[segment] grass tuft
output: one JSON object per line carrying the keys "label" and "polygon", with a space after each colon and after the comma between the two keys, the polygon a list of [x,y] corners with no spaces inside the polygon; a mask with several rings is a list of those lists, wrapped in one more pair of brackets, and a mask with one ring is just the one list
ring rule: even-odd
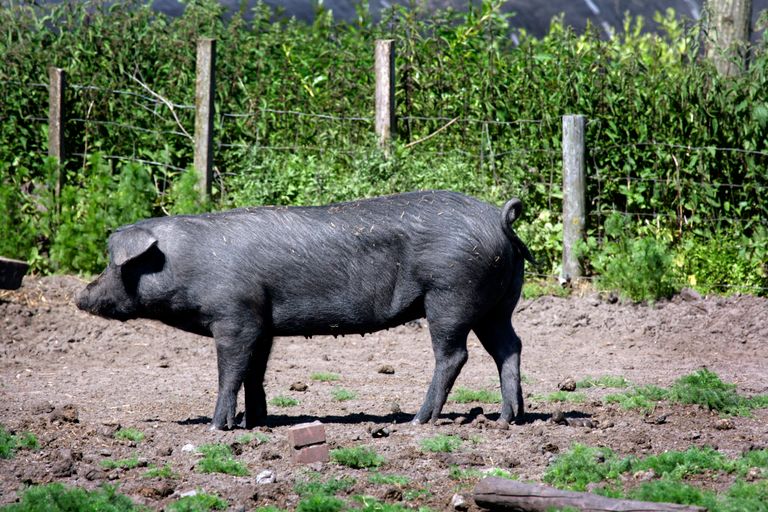
{"label": "grass tuft", "polygon": [[346,401],[355,399],[357,396],[354,392],[347,390],[343,388],[334,388],[332,392],[332,396],[335,401]]}
{"label": "grass tuft", "polygon": [[176,479],[180,478],[180,475],[172,470],[171,464],[166,464],[162,467],[152,466],[142,475],[146,478],[157,478],[172,479]]}
{"label": "grass tuft", "polygon": [[270,404],[279,407],[291,407],[295,406],[299,404],[298,400],[291,397],[280,395],[275,397],[270,400]]}
{"label": "grass tuft", "polygon": [[332,450],[330,454],[332,460],[341,465],[357,469],[365,469],[376,468],[384,464],[385,459],[379,455],[372,449],[364,447],[351,447]]}
{"label": "grass tuft", "polygon": [[230,446],[222,444],[203,444],[197,450],[204,456],[198,463],[198,470],[203,473],[222,473],[237,476],[244,476],[248,475],[248,471],[246,467],[242,462],[235,460]]}
{"label": "grass tuft", "polygon": [[422,450],[426,452],[441,453],[449,453],[458,450],[461,446],[463,441],[458,436],[440,434],[433,437],[422,440],[421,445]]}
{"label": "grass tuft", "polygon": [[18,449],[36,450],[39,449],[39,443],[35,435],[28,432],[18,435],[13,435],[6,430],[4,426],[0,425],[0,459],[9,459],[13,457]]}
{"label": "grass tuft", "polygon": [[213,510],[224,510],[229,506],[227,501],[215,495],[201,492],[194,495],[183,497],[167,506],[164,510],[167,512],[207,512]]}
{"label": "grass tuft", "polygon": [[370,475],[369,480],[370,483],[376,485],[381,485],[404,486],[410,483],[410,478],[406,476],[394,474],[384,474],[376,472]]}
{"label": "grass tuft", "polygon": [[577,389],[595,388],[626,388],[629,386],[629,382],[622,376],[613,376],[608,375],[597,378],[588,377],[576,383]]}
{"label": "grass tuft", "polygon": [[340,375],[334,373],[326,372],[319,372],[311,375],[309,379],[320,382],[331,382],[338,381],[341,379]]}
{"label": "grass tuft", "polygon": [[318,494],[306,498],[300,501],[296,509],[297,512],[338,512],[346,509],[346,505],[344,501],[336,497],[327,495]]}
{"label": "grass tuft", "polygon": [[502,399],[501,393],[497,391],[483,390],[473,390],[466,388],[457,388],[451,395],[449,399],[457,403],[471,403],[476,402],[488,404],[496,404],[501,403]]}
{"label": "grass tuft", "polygon": [[121,440],[127,440],[132,441],[137,443],[142,441],[145,437],[144,433],[136,429],[132,428],[121,428],[115,433],[114,438]]}
{"label": "grass tuft", "polygon": [[129,458],[116,460],[112,459],[105,459],[100,462],[101,466],[107,469],[132,469],[140,466],[140,462],[137,455]]}
{"label": "grass tuft", "polygon": [[82,511],[117,512],[131,512],[141,510],[129,498],[116,492],[116,487],[105,485],[95,491],[89,491],[79,488],[69,488],[59,483],[54,483],[45,485],[31,487],[24,491],[19,502],[3,507],[3,512],[59,512]]}
{"label": "grass tuft", "polygon": [[324,482],[319,480],[319,474],[315,474],[308,481],[298,482],[294,485],[294,491],[301,497],[307,497],[317,495],[334,496],[340,492],[345,491],[351,488],[355,485],[356,481],[353,477],[331,478]]}

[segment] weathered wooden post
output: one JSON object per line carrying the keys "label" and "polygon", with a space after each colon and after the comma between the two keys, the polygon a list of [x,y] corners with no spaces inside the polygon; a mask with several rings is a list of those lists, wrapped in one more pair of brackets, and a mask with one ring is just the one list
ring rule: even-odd
{"label": "weathered wooden post", "polygon": [[210,197],[213,172],[214,101],[215,95],[215,40],[205,38],[197,42],[195,107],[194,164],[195,169],[198,174],[198,187],[204,200]]}
{"label": "weathered wooden post", "polygon": [[734,76],[738,74],[748,61],[752,15],[752,0],[707,0],[704,7],[704,19],[705,51],[707,58],[711,60],[720,74],[724,76]]}
{"label": "weathered wooden post", "polygon": [[379,142],[380,147],[387,151],[393,135],[396,130],[395,109],[395,51],[394,40],[377,40],[375,46],[375,129]]}
{"label": "weathered wooden post", "polygon": [[50,67],[48,71],[49,77],[49,112],[48,141],[48,155],[56,158],[58,164],[57,177],[55,187],[55,197],[59,199],[64,180],[64,173],[62,167],[65,155],[64,134],[65,105],[64,98],[66,86],[66,74],[64,70],[54,67]]}
{"label": "weathered wooden post", "polygon": [[585,118],[581,115],[565,115],[562,122],[563,132],[563,250],[562,270],[560,278],[562,282],[569,282],[581,276],[582,272],[581,266],[575,250],[578,242],[584,238],[586,220],[585,193],[585,157],[584,134]]}

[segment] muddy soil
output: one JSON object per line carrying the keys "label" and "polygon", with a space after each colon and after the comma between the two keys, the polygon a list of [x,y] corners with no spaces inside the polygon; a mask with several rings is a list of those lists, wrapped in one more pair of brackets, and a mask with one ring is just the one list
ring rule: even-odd
{"label": "muddy soil", "polygon": [[[300,404],[282,408],[271,406],[270,426],[257,429],[268,439],[235,446],[238,459],[247,465],[249,476],[201,473],[195,468],[200,457],[188,448],[207,443],[235,443],[246,431],[219,432],[208,429],[216,394],[217,373],[213,341],[150,321],[108,321],[76,310],[72,297],[85,283],[74,277],[26,278],[21,290],[0,292],[0,423],[13,432],[33,432],[42,445],[38,451],[20,450],[12,460],[0,460],[0,505],[14,502],[26,486],[54,481],[91,489],[108,482],[137,502],[158,510],[188,491],[201,490],[226,498],[232,510],[250,510],[270,504],[294,510],[299,500],[294,485],[320,472],[322,478],[352,476],[357,483],[343,494],[373,496],[385,502],[450,511],[455,493],[466,497],[469,510],[478,510],[470,497],[475,480],[451,479],[451,467],[479,470],[502,468],[524,480],[538,482],[555,456],[575,443],[609,447],[622,455],[641,455],[708,445],[734,458],[745,450],[768,447],[768,410],[757,410],[752,417],[736,417],[724,425],[719,416],[697,406],[661,404],[654,412],[625,411],[600,399],[613,390],[590,388],[584,403],[553,403],[542,399],[567,378],[622,376],[636,384],[670,385],[681,376],[706,366],[746,395],[768,393],[768,300],[749,296],[700,297],[690,292],[652,306],[627,304],[589,293],[565,299],[547,296],[521,302],[512,320],[524,343],[522,368],[528,412],[524,423],[502,430],[494,427],[497,405],[448,402],[437,425],[415,426],[408,423],[420,405],[431,375],[433,361],[427,325],[419,322],[367,336],[284,338],[276,340],[265,382],[267,397],[293,396]],[[291,426],[313,420],[324,422],[330,448],[361,446],[373,448],[387,460],[380,472],[410,477],[406,485],[369,483],[369,473],[332,463],[305,465],[292,463],[286,435]],[[498,379],[493,362],[474,337],[469,337],[470,358],[455,386],[473,389],[498,389]],[[449,454],[425,453],[421,441],[439,434],[457,435],[464,440],[459,451]],[[142,468],[105,470],[101,461],[139,457]],[[114,432],[120,427],[140,429],[147,436],[139,443],[115,439]],[[176,478],[146,478],[147,465],[172,468]],[[726,488],[729,476],[720,474],[700,483],[711,488]],[[314,373],[337,373],[339,381],[320,382],[311,378]],[[257,476],[267,469],[274,475],[274,483],[257,483]],[[333,398],[339,387],[356,395],[345,402]],[[571,422],[553,423],[552,414],[560,412]],[[303,392],[291,388],[295,383],[307,384]]]}

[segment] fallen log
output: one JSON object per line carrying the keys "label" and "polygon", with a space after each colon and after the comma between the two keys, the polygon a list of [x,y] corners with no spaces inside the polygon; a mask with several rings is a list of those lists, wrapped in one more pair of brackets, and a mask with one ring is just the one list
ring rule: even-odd
{"label": "fallen log", "polygon": [[8,289],[13,290],[18,289],[21,285],[22,279],[29,267],[28,263],[21,261],[0,257],[0,289]]}
{"label": "fallen log", "polygon": [[585,512],[648,512],[652,511],[665,512],[706,512],[705,508],[694,506],[608,498],[594,494],[581,492],[565,491],[542,485],[524,483],[496,477],[487,477],[478,482],[474,491],[474,500],[478,506],[485,509],[527,512],[543,512],[549,510],[570,508]]}

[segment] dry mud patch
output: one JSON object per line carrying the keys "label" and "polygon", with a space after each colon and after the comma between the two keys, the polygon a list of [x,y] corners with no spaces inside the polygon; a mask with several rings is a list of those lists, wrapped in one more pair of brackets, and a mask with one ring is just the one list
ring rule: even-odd
{"label": "dry mud patch", "polygon": [[[196,472],[198,456],[182,447],[207,443],[234,443],[246,431],[218,432],[208,430],[216,394],[216,364],[213,340],[175,330],[157,322],[141,320],[122,323],[93,317],[76,309],[71,298],[85,283],[74,277],[47,277],[27,277],[21,290],[0,293],[0,423],[13,432],[34,432],[42,447],[36,451],[19,451],[13,459],[0,461],[0,505],[13,502],[27,485],[56,481],[88,489],[110,482],[137,502],[159,509],[188,490],[199,489],[222,496],[233,509],[252,509],[269,503],[292,510],[299,501],[293,485],[319,471],[323,478],[352,476],[357,482],[347,493],[371,495],[385,501],[446,510],[455,492],[471,495],[472,484],[449,478],[450,469],[502,468],[525,480],[539,481],[554,457],[576,443],[609,447],[621,455],[653,454],[696,446],[713,446],[732,458],[749,449],[768,447],[768,410],[756,410],[752,417],[736,417],[724,431],[718,416],[697,406],[662,404],[648,415],[600,401],[612,389],[588,389],[586,402],[558,404],[536,399],[553,391],[566,378],[622,376],[634,384],[668,386],[681,376],[706,366],[746,395],[768,393],[768,300],[747,296],[701,298],[689,295],[649,307],[605,301],[595,295],[568,298],[542,297],[521,302],[512,321],[524,344],[522,362],[528,410],[525,423],[503,431],[477,417],[479,406],[491,421],[498,411],[495,405],[447,403],[438,425],[413,426],[408,423],[420,405],[431,375],[433,361],[426,323],[417,323],[365,336],[276,339],[265,382],[268,397],[291,396],[300,402],[296,407],[271,407],[269,427],[256,429],[269,439],[236,447],[251,476],[241,477]],[[307,467],[291,463],[286,439],[289,426],[312,420],[324,422],[330,447],[368,446],[387,459],[380,472],[410,477],[405,486],[370,484],[367,471],[350,469],[331,463]],[[469,342],[470,358],[455,386],[472,389],[493,389],[499,385],[493,362],[473,336]],[[420,442],[438,434],[457,435],[465,441],[459,451],[451,454],[424,453]],[[102,460],[139,457],[142,468],[104,470]],[[136,428],[147,436],[138,443],[113,438],[118,427]],[[167,465],[176,473],[176,479],[144,478],[147,467]],[[550,421],[557,411],[569,418],[587,418],[593,427],[571,426]],[[255,476],[267,469],[275,474],[275,483],[257,484]],[[355,394],[353,400],[335,401],[333,392],[340,387]],[[310,377],[319,372],[339,375],[339,381],[319,382]],[[713,490],[728,483],[715,477],[704,482]],[[290,390],[296,381],[308,384],[305,391]],[[387,437],[371,435],[387,426]],[[388,364],[395,373],[379,373]]]}

